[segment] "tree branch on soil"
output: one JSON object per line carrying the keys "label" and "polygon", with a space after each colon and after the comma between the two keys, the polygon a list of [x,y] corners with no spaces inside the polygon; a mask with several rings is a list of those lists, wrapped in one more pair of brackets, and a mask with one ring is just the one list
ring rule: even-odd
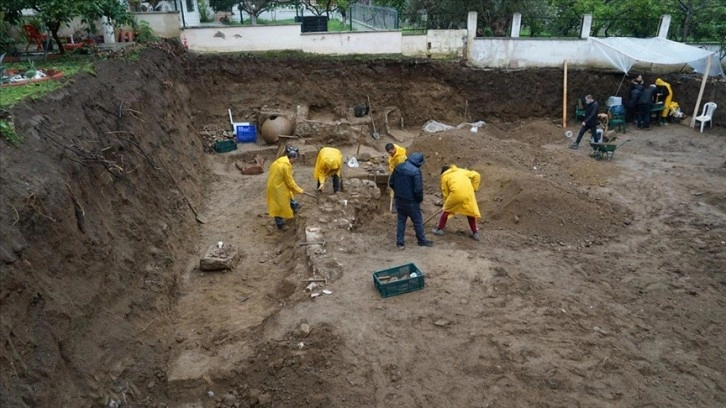
{"label": "tree branch on soil", "polygon": [[13,226],[19,222],[20,218],[20,216],[17,210],[14,206],[11,205],[11,207],[14,211],[16,215],[16,220],[10,225]]}
{"label": "tree branch on soil", "polygon": [[[47,215],[43,212],[41,210],[36,203],[36,198],[33,192],[28,197],[25,202],[25,206],[30,208],[40,215],[55,223],[56,221],[55,219]],[[42,207],[42,202],[40,202],[40,206]]]}
{"label": "tree branch on soil", "polygon": [[[156,170],[160,170],[149,156],[141,147],[138,143],[130,139],[118,136],[119,139],[129,143],[136,147],[145,160],[147,161],[152,168]],[[129,131],[108,131],[107,134],[129,134],[136,138],[136,136],[134,133]]]}
{"label": "tree branch on soil", "polygon": [[[124,168],[116,163],[78,146],[74,145],[73,143],[67,144],[60,141],[49,134],[46,134],[46,138],[58,146],[75,154],[81,158],[79,160],[69,157],[69,159],[88,167],[91,167],[96,164],[100,164],[115,178],[122,178],[125,174]],[[67,140],[67,138],[49,127],[47,126],[43,126],[49,132]]]}

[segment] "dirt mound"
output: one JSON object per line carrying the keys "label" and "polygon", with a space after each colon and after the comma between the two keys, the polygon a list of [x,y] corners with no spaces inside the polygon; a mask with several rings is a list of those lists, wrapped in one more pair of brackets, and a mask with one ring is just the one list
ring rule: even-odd
{"label": "dirt mound", "polygon": [[214,397],[218,407],[261,406],[307,406],[320,407],[346,405],[346,401],[361,406],[375,406],[374,400],[364,389],[357,387],[339,387],[338,377],[347,365],[342,356],[346,341],[336,334],[329,324],[309,325],[305,322],[301,322],[298,329],[287,333],[279,339],[260,344],[256,349],[253,356],[238,366],[236,371],[242,374],[234,380],[236,386],[233,390],[223,389]]}
{"label": "dirt mound", "polygon": [[[606,202],[597,202],[578,189],[568,169],[542,157],[557,155],[552,152],[545,153],[539,146],[515,140],[494,137],[485,127],[474,133],[467,128],[431,134],[422,134],[414,142],[409,150],[423,152],[427,159],[423,170],[426,189],[428,193],[439,194],[439,178],[441,166],[452,163],[482,173],[482,186],[478,196],[483,222],[494,228],[506,228],[545,241],[590,242],[604,236],[608,237],[620,230],[629,216],[627,211],[614,204]],[[514,134],[528,133],[530,129],[542,129],[542,124],[527,125],[527,130],[517,129]],[[596,166],[594,160],[587,159],[585,167]],[[572,159],[562,161],[569,165]]]}

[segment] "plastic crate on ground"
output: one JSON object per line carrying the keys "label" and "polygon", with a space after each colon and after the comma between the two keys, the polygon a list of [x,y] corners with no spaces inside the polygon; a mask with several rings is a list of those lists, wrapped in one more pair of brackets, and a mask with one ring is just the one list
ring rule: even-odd
{"label": "plastic crate on ground", "polygon": [[[423,289],[425,285],[425,278],[423,273],[415,264],[411,263],[379,271],[373,273],[374,284],[381,295],[384,298],[418,290]],[[412,278],[411,274],[415,274]]]}
{"label": "plastic crate on ground", "polygon": [[239,123],[235,123],[235,129],[236,139],[237,143],[255,143],[257,134],[256,127],[255,125],[252,125],[247,122],[241,122]]}
{"label": "plastic crate on ground", "polygon": [[221,140],[223,141],[219,141],[215,142],[213,147],[215,152],[220,153],[225,153],[231,151],[237,150],[237,146],[234,140]]}

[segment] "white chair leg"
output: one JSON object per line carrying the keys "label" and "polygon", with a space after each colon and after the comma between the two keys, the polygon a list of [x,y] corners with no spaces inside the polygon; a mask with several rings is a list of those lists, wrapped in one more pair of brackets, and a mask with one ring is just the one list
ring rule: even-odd
{"label": "white chair leg", "polygon": [[703,121],[701,121],[701,125],[700,132],[703,133],[703,130],[705,122]]}

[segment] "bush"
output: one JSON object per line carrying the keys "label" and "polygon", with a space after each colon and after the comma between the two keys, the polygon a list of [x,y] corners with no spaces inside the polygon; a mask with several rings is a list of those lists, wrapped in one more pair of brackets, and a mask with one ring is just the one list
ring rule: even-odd
{"label": "bush", "polygon": [[135,40],[139,43],[147,43],[153,41],[158,40],[158,35],[157,37],[150,25],[147,21],[141,20],[136,29],[136,36]]}

